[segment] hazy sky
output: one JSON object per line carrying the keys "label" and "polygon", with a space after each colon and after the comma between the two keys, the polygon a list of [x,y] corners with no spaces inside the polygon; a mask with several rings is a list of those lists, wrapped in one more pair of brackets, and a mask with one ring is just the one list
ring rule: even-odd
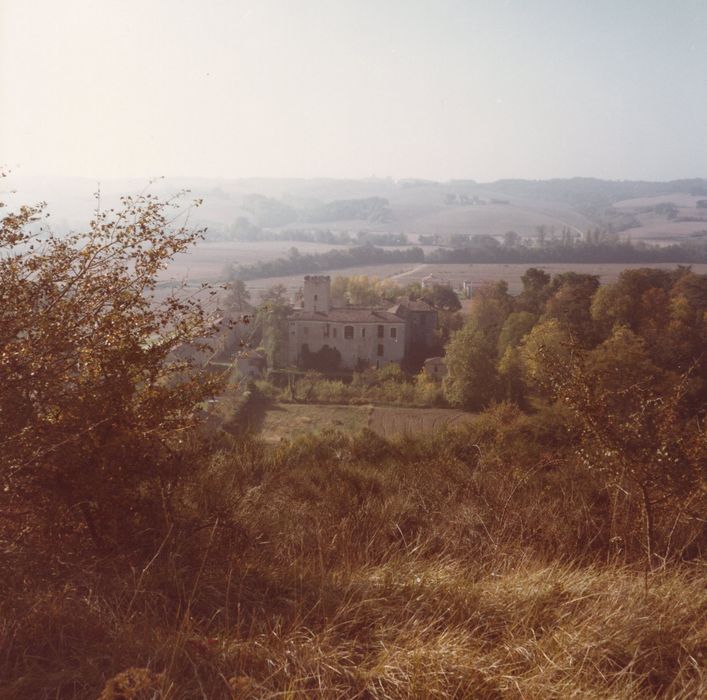
{"label": "hazy sky", "polygon": [[707,0],[97,0],[0,0],[0,162],[23,174],[69,174],[93,177],[170,175],[239,176],[289,176],[471,178],[484,181],[504,177],[544,178],[583,175],[610,178],[655,179],[707,176]]}

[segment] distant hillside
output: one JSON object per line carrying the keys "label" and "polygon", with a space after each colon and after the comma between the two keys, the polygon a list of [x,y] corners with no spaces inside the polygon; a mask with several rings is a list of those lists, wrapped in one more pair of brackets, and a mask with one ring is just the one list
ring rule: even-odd
{"label": "distant hillside", "polygon": [[[669,182],[609,181],[590,178],[575,178],[538,181],[511,179],[488,183],[462,179],[445,182],[375,178],[357,180],[319,179],[218,179],[184,177],[158,180],[149,186],[157,194],[164,197],[185,188],[204,202],[192,217],[192,223],[207,226],[212,239],[234,238],[236,221],[245,220],[252,225],[277,231],[286,241],[288,229],[346,232],[354,236],[361,232],[407,234],[413,243],[416,235],[447,235],[460,234],[502,236],[511,230],[524,238],[543,236],[568,228],[580,234],[597,227],[635,240],[674,241],[686,237],[701,237],[707,229],[707,209],[697,204],[707,197],[707,179],[678,180]],[[17,203],[47,201],[55,229],[60,232],[85,226],[96,207],[94,195],[99,183],[80,178],[20,178],[11,176],[8,188],[18,191],[9,199]],[[115,206],[120,195],[144,191],[148,178],[128,180],[110,180],[100,183],[102,207]]]}
{"label": "distant hillside", "polygon": [[609,205],[625,199],[644,197],[652,197],[674,193],[682,193],[698,196],[707,196],[707,179],[689,179],[664,182],[632,181],[610,181],[591,178],[576,177],[569,179],[535,180],[508,179],[481,185],[482,189],[501,191],[511,196],[537,200],[564,202],[580,207],[600,205]]}

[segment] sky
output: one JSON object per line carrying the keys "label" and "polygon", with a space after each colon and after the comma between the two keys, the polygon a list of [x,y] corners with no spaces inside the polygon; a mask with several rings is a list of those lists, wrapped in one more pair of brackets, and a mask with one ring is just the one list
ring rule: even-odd
{"label": "sky", "polygon": [[96,178],[170,176],[241,177],[373,177],[494,180],[501,178],[593,177],[656,180],[707,176],[707,0],[153,0],[0,0],[0,164],[19,174],[70,175]]}

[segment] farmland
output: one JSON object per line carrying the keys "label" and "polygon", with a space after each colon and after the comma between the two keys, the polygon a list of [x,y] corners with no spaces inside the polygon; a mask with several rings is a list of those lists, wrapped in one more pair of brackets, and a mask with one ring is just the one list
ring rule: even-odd
{"label": "farmland", "polygon": [[[328,271],[324,273],[334,276],[366,275],[384,279],[390,278],[402,285],[420,281],[430,274],[445,280],[454,286],[460,286],[462,281],[469,280],[476,286],[486,283],[504,280],[508,282],[510,292],[517,295],[522,289],[521,277],[531,265],[526,263],[520,264],[442,264],[438,263],[424,264],[404,264],[374,265]],[[636,264],[614,263],[598,264],[584,263],[552,263],[535,265],[553,275],[569,271],[599,275],[602,284],[615,282],[623,269],[650,267],[660,269],[675,269],[676,265],[669,263]],[[291,294],[302,286],[302,274],[283,277],[261,279],[249,281],[247,285],[256,301],[260,292],[275,284],[283,284]],[[707,274],[707,264],[696,264],[691,266],[696,273]]]}
{"label": "farmland", "polygon": [[[461,264],[432,263],[428,264],[393,263],[380,265],[373,265],[324,271],[320,273],[335,276],[366,275],[373,278],[390,279],[403,286],[416,282],[431,274],[446,281],[454,286],[461,286],[462,281],[470,280],[475,287],[503,280],[508,282],[510,294],[518,294],[522,288],[521,277],[532,264],[495,264],[491,263]],[[198,287],[203,282],[218,284],[224,282],[225,278],[217,272],[225,267],[225,262],[219,263],[215,253],[201,268],[198,259],[202,251],[198,249],[191,253],[190,264],[180,269],[183,275],[171,274],[172,268],[168,270],[156,292],[156,298],[162,299],[183,279],[187,280],[186,292],[199,295],[209,308],[212,302],[207,291],[201,292]],[[550,263],[533,265],[553,275],[573,270],[578,273],[599,275],[602,285],[615,282],[623,270],[649,267],[657,269],[675,269],[677,265],[670,263],[631,264],[625,263],[606,263],[602,264],[582,263]],[[274,285],[283,284],[291,297],[302,285],[302,274],[279,277],[264,278],[248,281],[246,285],[252,296],[253,303],[257,303],[261,294]],[[707,274],[707,264],[693,264],[691,269],[700,274]],[[202,277],[195,274],[200,271],[211,270]],[[219,246],[219,250],[228,250],[227,246]]]}
{"label": "farmland", "polygon": [[187,279],[197,282],[216,282],[225,279],[227,266],[232,265],[250,264],[255,262],[272,260],[285,256],[290,248],[294,246],[302,253],[322,253],[334,249],[347,247],[320,243],[273,241],[260,241],[256,242],[244,241],[201,241],[189,252],[176,255],[170,265],[161,275],[162,280],[177,279]]}
{"label": "farmland", "polygon": [[[359,231],[405,233],[413,243],[419,234],[463,234],[501,236],[511,229],[523,237],[535,238],[538,227],[557,232],[566,227],[580,234],[591,228],[613,226],[623,236],[630,235],[633,240],[674,240],[707,229],[707,210],[697,204],[707,197],[707,185],[703,179],[690,182],[614,182],[579,178],[549,181],[501,181],[483,184],[469,180],[441,182],[394,180],[387,178],[358,180],[234,179],[170,178],[150,183],[147,179],[111,180],[101,182],[102,207],[115,206],[119,196],[147,190],[165,199],[188,187],[187,204],[191,196],[201,198],[202,206],[191,214],[190,224],[207,227],[213,238],[228,238],[235,221],[241,216],[260,224],[248,203],[254,195],[261,195],[273,203],[289,207],[297,215],[292,221],[270,228],[283,236],[284,244],[279,241],[256,250],[249,244],[221,250],[239,264],[262,260],[271,252],[282,254],[288,249],[286,232],[291,229],[322,229],[355,233]],[[96,182],[77,178],[17,178],[9,183],[17,193],[9,195],[9,202],[47,201],[56,228],[60,232],[85,226],[94,211]],[[331,202],[352,201],[369,197],[384,198],[389,214],[384,220],[355,219],[309,220],[308,213]],[[219,245],[203,247],[204,265],[209,256],[219,262]],[[656,206],[673,203],[677,211],[669,217]],[[190,268],[194,277],[202,261]]]}
{"label": "farmland", "polygon": [[[512,230],[524,238],[534,239],[541,227],[550,237],[566,228],[578,235],[590,229],[614,227],[620,237],[659,245],[701,239],[707,229],[707,210],[699,203],[707,197],[706,181],[653,183],[641,182],[615,182],[577,178],[568,180],[544,181],[508,180],[482,184],[470,180],[441,182],[388,179],[338,180],[169,178],[151,183],[148,190],[160,197],[170,197],[183,188],[192,188],[183,203],[196,196],[203,200],[202,206],[191,213],[189,225],[207,227],[209,239],[198,243],[189,253],[178,255],[162,273],[160,295],[170,292],[171,284],[186,280],[195,288],[203,282],[215,284],[225,280],[228,267],[282,258],[294,246],[302,254],[321,253],[344,246],[286,240],[290,229],[345,231],[354,236],[360,231],[404,233],[414,245],[422,234],[461,234],[501,236]],[[8,185],[18,191],[9,195],[9,203],[46,200],[57,232],[84,228],[95,208],[96,182],[74,178],[15,178]],[[476,285],[506,279],[512,293],[517,293],[527,264],[428,264],[419,266],[399,263],[320,271],[336,275],[363,274],[412,282],[432,273],[456,284],[468,279]],[[238,217],[253,220],[255,215],[248,208],[248,198],[258,193],[299,213],[297,220],[271,229],[283,240],[213,240],[228,238]],[[388,202],[389,216],[385,221],[354,220],[308,221],[305,213],[323,203],[377,196]],[[620,271],[632,264],[536,264],[552,274],[570,270],[599,275],[603,284],[615,280]],[[101,183],[101,206],[117,205],[119,195],[146,191],[147,179],[106,181]],[[248,285],[256,302],[261,292],[274,284],[282,284],[292,293],[300,286],[302,274],[253,280]],[[694,265],[695,272],[707,272],[706,265]],[[423,247],[426,254],[434,248]]]}
{"label": "farmland", "polygon": [[473,418],[472,414],[453,409],[431,408],[404,408],[400,407],[293,404],[275,404],[266,412],[260,433],[261,438],[267,443],[276,443],[283,439],[326,430],[336,430],[347,433],[353,434],[367,428],[388,439],[406,435],[412,436],[438,431],[444,428],[460,427],[471,422]]}
{"label": "farmland", "polygon": [[636,225],[627,231],[634,240],[642,240],[652,243],[665,244],[678,242],[691,238],[707,236],[707,209],[698,205],[703,198],[682,193],[675,193],[668,195],[630,199],[616,202],[613,207],[623,214],[628,214],[634,218]]}

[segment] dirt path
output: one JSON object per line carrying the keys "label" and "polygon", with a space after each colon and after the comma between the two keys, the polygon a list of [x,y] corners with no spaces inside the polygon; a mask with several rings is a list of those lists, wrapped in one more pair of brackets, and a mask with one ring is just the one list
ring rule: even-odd
{"label": "dirt path", "polygon": [[389,276],[385,279],[393,280],[397,280],[414,274],[426,268],[428,264],[420,264],[413,268],[404,272]]}

